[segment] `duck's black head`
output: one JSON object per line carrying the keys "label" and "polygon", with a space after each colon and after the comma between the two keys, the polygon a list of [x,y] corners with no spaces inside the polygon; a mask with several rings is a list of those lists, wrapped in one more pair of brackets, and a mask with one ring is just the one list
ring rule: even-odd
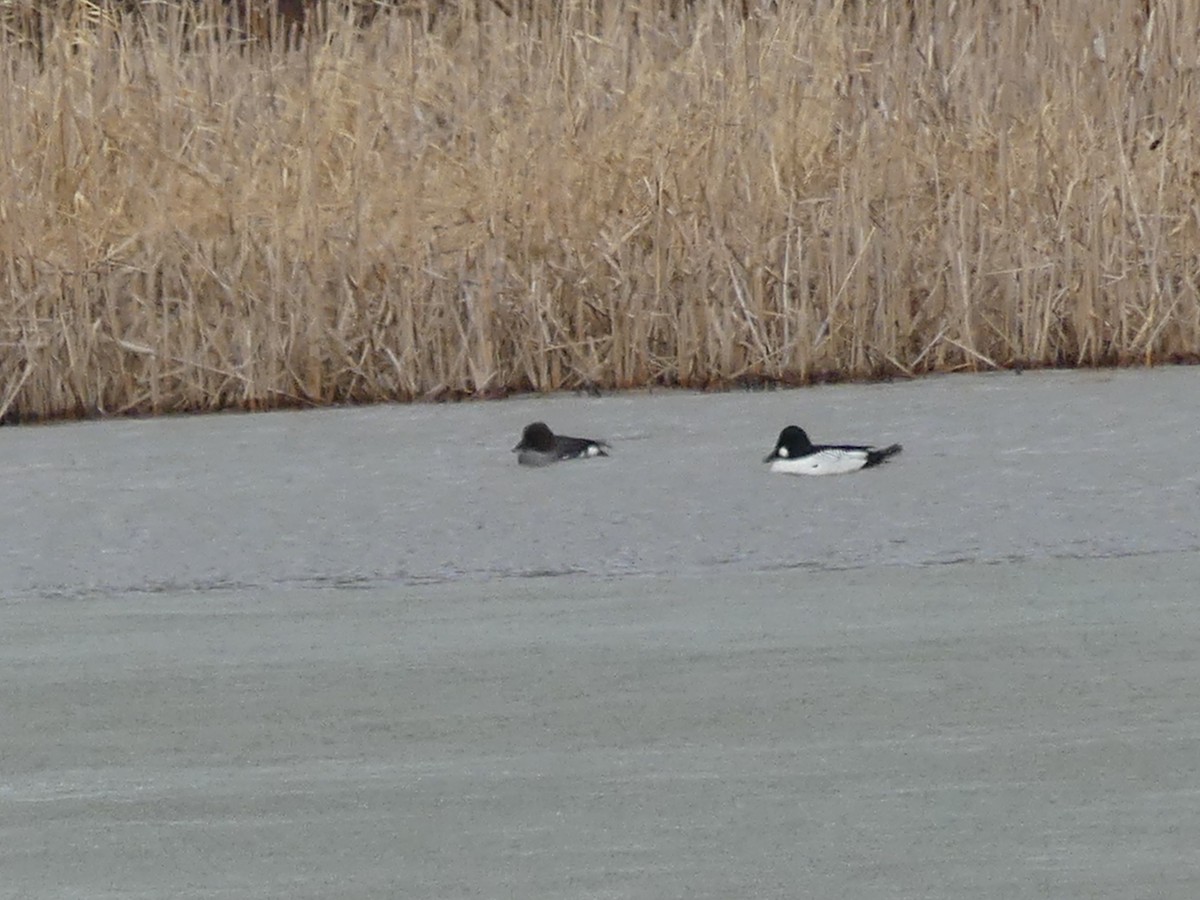
{"label": "duck's black head", "polygon": [[554,434],[544,422],[536,422],[526,426],[523,431],[521,440],[513,451],[529,450],[543,452],[550,452],[554,446]]}
{"label": "duck's black head", "polygon": [[767,462],[780,458],[787,459],[802,455],[812,449],[812,444],[805,431],[797,426],[791,425],[784,428],[780,433],[773,451],[762,461]]}

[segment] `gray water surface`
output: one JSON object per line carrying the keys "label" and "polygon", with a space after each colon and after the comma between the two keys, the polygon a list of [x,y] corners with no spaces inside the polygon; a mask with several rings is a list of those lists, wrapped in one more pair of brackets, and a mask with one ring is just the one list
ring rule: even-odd
{"label": "gray water surface", "polygon": [[[707,396],[681,393],[93,423],[0,431],[0,897],[110,898],[847,898],[1180,898],[1200,897],[1200,464],[1195,453],[1200,369],[944,377],[914,383]],[[905,453],[881,469],[826,480],[770,476],[759,461],[790,421],[822,441],[904,442]],[[508,451],[525,423],[538,417],[564,432],[612,440],[612,458],[522,470]]]}
{"label": "gray water surface", "polygon": [[[1200,367],[1148,371],[1036,373],[934,378],[912,383],[710,395],[677,392],[589,398],[565,396],[443,406],[405,406],[73,424],[4,430],[0,460],[0,596],[180,590],[296,584],[387,584],[569,573],[601,576],[934,563],[950,561],[1110,556],[1200,548]],[[903,443],[906,451],[887,466],[848,478],[803,479],[769,475],[761,463],[781,427],[800,423],[817,442]],[[518,468],[510,451],[525,424],[537,418],[560,432],[612,440],[613,456],[532,471]]]}

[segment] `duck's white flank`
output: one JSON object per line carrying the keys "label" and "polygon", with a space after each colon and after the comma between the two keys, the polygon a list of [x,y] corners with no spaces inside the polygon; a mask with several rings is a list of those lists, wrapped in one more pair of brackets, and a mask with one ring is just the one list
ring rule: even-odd
{"label": "duck's white flank", "polygon": [[786,448],[780,448],[781,458],[774,459],[770,466],[770,472],[777,473],[803,475],[825,475],[844,474],[856,471],[865,467],[868,460],[867,450],[852,450],[832,448],[823,449],[795,458],[783,458]]}

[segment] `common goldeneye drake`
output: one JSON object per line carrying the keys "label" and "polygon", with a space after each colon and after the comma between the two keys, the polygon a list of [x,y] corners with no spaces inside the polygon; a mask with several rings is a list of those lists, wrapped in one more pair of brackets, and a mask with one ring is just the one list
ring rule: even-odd
{"label": "common goldeneye drake", "polygon": [[866,446],[846,445],[813,445],[803,429],[793,425],[785,428],[781,431],[774,449],[762,462],[771,462],[770,471],[776,473],[807,475],[843,474],[878,465],[902,450],[901,444],[894,444],[881,449]]}
{"label": "common goldeneye drake", "polygon": [[544,422],[535,422],[525,427],[520,441],[512,450],[518,454],[518,464],[529,466],[545,466],[561,460],[607,456],[604,449],[610,446],[601,440],[585,439],[554,434]]}

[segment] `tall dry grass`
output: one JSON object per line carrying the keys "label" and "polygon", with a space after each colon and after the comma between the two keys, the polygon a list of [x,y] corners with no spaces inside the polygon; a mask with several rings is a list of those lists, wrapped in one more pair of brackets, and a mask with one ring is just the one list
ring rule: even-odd
{"label": "tall dry grass", "polygon": [[9,39],[0,52],[0,417],[21,418],[482,395],[529,389],[862,377],[1013,365],[1093,365],[1195,359],[1200,352],[1200,5],[1186,0],[871,0],[811,0],[783,5],[680,3],[670,16],[667,0],[526,0],[520,4],[415,5],[357,32],[334,14],[298,48],[222,38],[219,22],[189,23],[178,4],[143,4],[141,16],[101,15],[82,25],[61,15],[37,48]]}

